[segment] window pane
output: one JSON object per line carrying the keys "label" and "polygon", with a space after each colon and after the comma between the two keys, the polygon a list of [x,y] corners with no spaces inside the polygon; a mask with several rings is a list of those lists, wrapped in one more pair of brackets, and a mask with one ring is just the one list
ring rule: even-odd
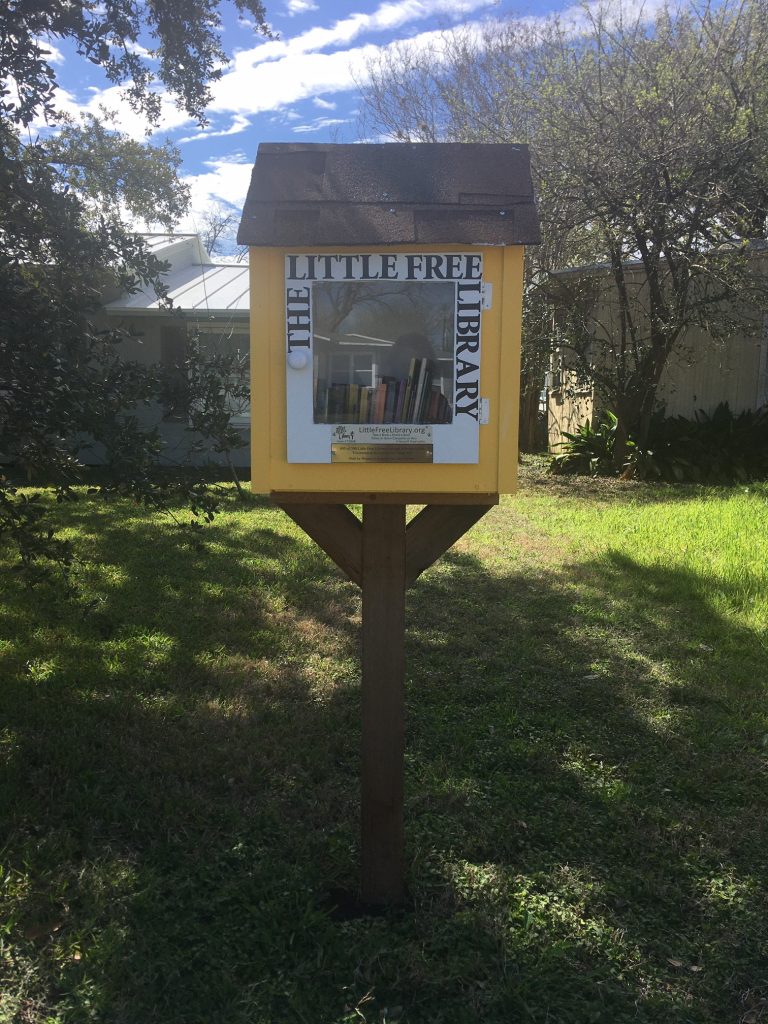
{"label": "window pane", "polygon": [[219,327],[215,325],[198,326],[196,330],[202,356],[213,363],[221,378],[221,389],[226,397],[226,406],[233,425],[240,426],[248,425],[250,420],[250,391],[249,368],[250,357],[248,328],[246,324],[235,326],[223,324]]}
{"label": "window pane", "polygon": [[314,422],[322,423],[451,423],[454,390],[455,284],[448,282],[317,282],[312,289],[312,318],[314,337]]}

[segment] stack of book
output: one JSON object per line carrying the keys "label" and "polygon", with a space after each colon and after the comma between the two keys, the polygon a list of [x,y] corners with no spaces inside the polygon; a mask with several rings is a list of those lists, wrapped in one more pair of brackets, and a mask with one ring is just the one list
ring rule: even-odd
{"label": "stack of book", "polygon": [[441,424],[451,422],[451,406],[438,384],[434,384],[428,358],[412,358],[406,379],[384,377],[374,388],[356,384],[328,383],[321,380],[316,381],[315,404],[315,421],[330,423],[372,423],[376,424],[405,423]]}

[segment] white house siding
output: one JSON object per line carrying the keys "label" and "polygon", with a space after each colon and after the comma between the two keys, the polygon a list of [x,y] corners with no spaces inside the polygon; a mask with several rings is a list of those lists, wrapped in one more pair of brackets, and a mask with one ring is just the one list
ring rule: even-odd
{"label": "white house siding", "polygon": [[[213,261],[196,235],[156,235],[144,236],[155,256],[171,264],[163,279],[176,312],[172,313],[159,301],[153,290],[145,289],[131,295],[109,295],[96,326],[127,329],[131,335],[120,344],[123,358],[145,364],[172,361],[181,350],[186,333],[196,331],[214,343],[217,336],[228,337],[234,332],[247,353],[249,344],[249,289],[247,264],[218,264]],[[199,437],[188,430],[185,422],[165,416],[161,406],[155,404],[136,408],[133,412],[144,426],[157,426],[165,446],[161,463],[170,466],[181,465],[226,464],[226,457],[211,451],[193,454],[191,450]],[[233,421],[247,444],[231,453],[232,463],[241,469],[250,467],[250,429],[247,415]],[[85,463],[96,465],[104,463],[103,451],[97,446],[86,443],[80,454]]]}

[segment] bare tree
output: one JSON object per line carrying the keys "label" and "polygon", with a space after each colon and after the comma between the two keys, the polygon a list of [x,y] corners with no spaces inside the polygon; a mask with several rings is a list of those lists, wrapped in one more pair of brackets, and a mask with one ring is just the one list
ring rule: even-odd
{"label": "bare tree", "polygon": [[[752,241],[764,238],[768,172],[767,141],[768,17],[762,0],[660,10],[652,20],[620,0],[609,0],[569,21],[492,23],[481,36],[467,29],[445,34],[428,50],[409,45],[383,53],[371,67],[364,93],[366,128],[407,140],[530,142],[544,244],[529,255],[524,340],[528,390],[539,392],[543,357],[553,338],[578,372],[594,381],[619,419],[617,458],[622,458],[628,432],[644,441],[667,358],[690,326],[702,326],[718,339],[756,323],[766,295]],[[598,265],[596,274],[557,275],[559,268]]]}
{"label": "bare tree", "polygon": [[238,214],[232,209],[226,207],[220,203],[214,203],[205,209],[199,217],[199,232],[206,250],[211,255],[220,254],[225,251],[224,242],[231,240],[234,236],[239,220]]}

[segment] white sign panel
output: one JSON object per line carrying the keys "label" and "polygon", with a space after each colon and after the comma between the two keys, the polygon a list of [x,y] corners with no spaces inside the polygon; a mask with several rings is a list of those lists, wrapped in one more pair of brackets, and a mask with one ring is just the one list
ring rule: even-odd
{"label": "white sign panel", "polygon": [[481,253],[415,253],[393,254],[362,253],[337,255],[293,254],[285,258],[285,290],[288,433],[288,462],[325,464],[342,456],[339,444],[365,444],[366,461],[375,461],[375,446],[399,445],[382,454],[382,461],[411,460],[407,445],[420,445],[434,463],[477,463],[481,407],[480,394],[481,315],[485,300]]}

